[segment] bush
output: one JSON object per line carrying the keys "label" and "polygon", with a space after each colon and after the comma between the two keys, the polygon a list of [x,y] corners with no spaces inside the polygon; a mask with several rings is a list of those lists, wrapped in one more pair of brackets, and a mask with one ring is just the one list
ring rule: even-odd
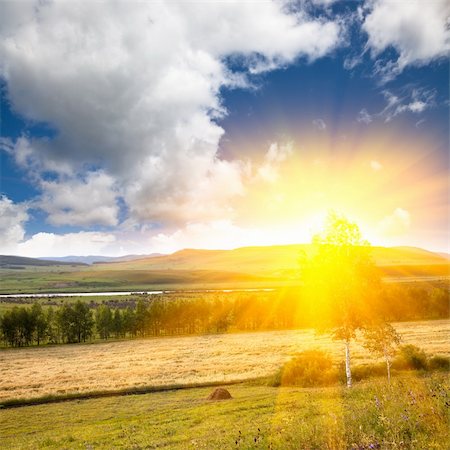
{"label": "bush", "polygon": [[338,381],[338,372],[333,366],[333,362],[330,356],[319,350],[309,350],[301,353],[283,366],[278,373],[274,375],[272,382],[272,386],[299,386],[303,387],[320,386],[328,385]]}
{"label": "bush", "polygon": [[[386,365],[383,361],[379,363],[375,363],[360,365],[352,367],[352,377],[354,381],[358,381],[369,378],[373,377],[386,376]],[[345,366],[342,372],[342,379],[346,378],[345,377]]]}
{"label": "bush", "polygon": [[441,355],[437,355],[430,358],[428,364],[429,370],[437,370],[450,371],[450,357],[442,356]]}
{"label": "bush", "polygon": [[404,345],[399,348],[399,354],[394,360],[392,364],[392,368],[399,370],[427,370],[428,366],[428,362],[426,353],[418,347],[413,345]]}

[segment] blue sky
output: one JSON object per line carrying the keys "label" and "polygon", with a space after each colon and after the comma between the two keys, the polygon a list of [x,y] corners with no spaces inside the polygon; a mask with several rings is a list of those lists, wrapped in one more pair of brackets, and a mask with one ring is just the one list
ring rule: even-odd
{"label": "blue sky", "polygon": [[0,253],[45,256],[170,252],[184,247],[222,248],[308,241],[328,210],[335,210],[356,221],[372,243],[378,245],[411,245],[447,252],[448,232],[449,69],[447,55],[450,36],[445,23],[450,11],[445,1],[423,2],[305,0],[292,2],[239,2],[203,3],[169,2],[104,3],[70,2],[2,2],[0,15],[1,141]]}

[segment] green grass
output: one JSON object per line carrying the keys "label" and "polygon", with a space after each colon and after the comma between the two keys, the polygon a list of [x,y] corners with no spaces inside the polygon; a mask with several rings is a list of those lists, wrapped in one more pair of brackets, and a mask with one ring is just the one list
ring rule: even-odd
{"label": "green grass", "polygon": [[[299,259],[300,252],[311,253],[311,245],[285,245],[287,246],[247,247],[231,250],[183,250],[170,255],[123,262],[85,266],[24,266],[20,269],[0,268],[1,280],[0,293],[76,292],[122,291],[135,290],[241,288],[274,287],[290,286],[298,283]],[[439,255],[416,248],[399,247],[395,248],[372,247],[372,255],[375,262],[381,269],[382,277],[393,280],[447,279],[450,275],[450,267],[448,260]]]}
{"label": "green grass", "polygon": [[426,377],[410,374],[395,379],[390,390],[384,379],[378,379],[358,384],[351,390],[339,386],[319,389],[275,388],[247,383],[228,387],[234,399],[214,402],[204,400],[212,388],[200,388],[112,398],[95,399],[26,407],[0,411],[0,423],[1,447],[11,449],[69,449],[156,448],[181,449],[197,448],[214,449],[351,449],[379,448],[384,449],[446,449],[449,441],[448,412],[450,403],[448,376],[436,374]]}
{"label": "green grass", "polygon": [[102,268],[95,266],[90,266],[86,268],[71,268],[57,266],[53,267],[28,267],[22,270],[0,269],[0,277],[2,281],[0,287],[0,294],[86,292],[123,291],[170,290],[197,289],[237,289],[277,287],[293,284],[291,281],[269,277],[262,277],[240,273],[203,270],[139,270],[132,268],[116,270],[109,266]]}

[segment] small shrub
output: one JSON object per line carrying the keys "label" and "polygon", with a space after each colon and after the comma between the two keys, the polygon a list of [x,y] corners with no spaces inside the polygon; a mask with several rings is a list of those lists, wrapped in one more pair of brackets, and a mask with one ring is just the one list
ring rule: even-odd
{"label": "small shrub", "polygon": [[401,370],[427,370],[428,366],[428,362],[426,353],[421,349],[414,345],[404,345],[399,348],[399,354],[394,360],[392,366],[394,369]]}
{"label": "small shrub", "polygon": [[435,355],[429,359],[428,366],[429,370],[437,370],[450,371],[450,357],[448,357],[440,355]]}
{"label": "small shrub", "polygon": [[306,387],[315,386],[322,386],[332,384],[338,380],[338,372],[333,366],[333,362],[330,356],[319,350],[309,350],[301,353],[296,357],[286,363],[274,377],[272,385],[277,386],[281,385],[286,386],[290,385]]}
{"label": "small shrub", "polygon": [[280,368],[276,373],[271,376],[268,377],[268,385],[273,387],[277,387],[281,386],[282,382],[282,376],[283,368]]}
{"label": "small shrub", "polygon": [[[371,363],[369,364],[360,365],[352,367],[352,377],[354,381],[358,381],[369,378],[373,377],[386,376],[386,363]],[[343,377],[345,377],[345,367],[343,370]]]}

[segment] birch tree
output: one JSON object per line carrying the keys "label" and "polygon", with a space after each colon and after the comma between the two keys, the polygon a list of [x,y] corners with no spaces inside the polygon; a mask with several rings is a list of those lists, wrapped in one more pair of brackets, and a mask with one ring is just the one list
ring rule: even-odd
{"label": "birch tree", "polygon": [[391,378],[391,372],[390,372],[392,360],[396,349],[400,342],[400,337],[392,325],[386,322],[382,322],[365,330],[364,335],[365,339],[364,346],[370,351],[376,355],[384,358],[386,365],[388,384],[390,384]]}
{"label": "birch tree", "polygon": [[370,258],[370,247],[367,241],[363,240],[358,226],[350,222],[344,217],[331,213],[328,217],[323,232],[313,237],[312,254],[303,261],[302,268],[303,290],[308,299],[316,330],[320,332],[330,332],[334,339],[340,340],[344,343],[347,386],[352,387],[351,360],[351,343],[354,339],[358,330],[366,327],[371,321],[371,310],[370,306],[379,286],[379,278],[376,270]]}

